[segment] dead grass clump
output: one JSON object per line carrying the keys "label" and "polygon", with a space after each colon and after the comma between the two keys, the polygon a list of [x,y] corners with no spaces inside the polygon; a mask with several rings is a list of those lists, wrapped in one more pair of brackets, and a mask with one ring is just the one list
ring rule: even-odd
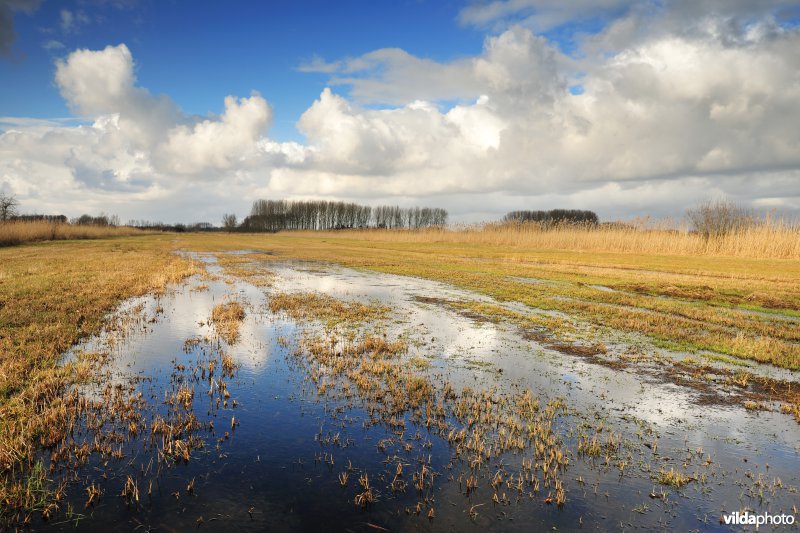
{"label": "dead grass clump", "polygon": [[320,320],[325,322],[330,326],[345,322],[358,323],[369,322],[385,318],[388,311],[388,307],[368,305],[358,302],[345,302],[324,294],[312,293],[278,293],[271,296],[269,305],[271,312],[276,313],[282,311],[287,313],[292,318],[298,320]]}
{"label": "dead grass clump", "polygon": [[800,422],[800,404],[794,403],[792,404],[783,404],[781,407],[781,411],[787,414],[793,415],[799,424]]}
{"label": "dead grass clump", "polygon": [[669,471],[662,469],[660,469],[656,477],[656,479],[660,484],[680,488],[686,485],[690,482],[694,480],[694,478],[680,472],[671,467]]}
{"label": "dead grass clump", "polygon": [[228,254],[216,253],[217,263],[222,266],[225,274],[232,277],[242,279],[258,287],[268,287],[272,285],[275,273],[267,268],[259,264],[258,261],[264,261],[266,256],[262,254]]}
{"label": "dead grass clump", "polygon": [[233,301],[225,303],[219,304],[214,307],[212,311],[211,320],[220,335],[227,343],[232,344],[238,340],[240,326],[245,316],[245,311],[242,305],[236,301]]}

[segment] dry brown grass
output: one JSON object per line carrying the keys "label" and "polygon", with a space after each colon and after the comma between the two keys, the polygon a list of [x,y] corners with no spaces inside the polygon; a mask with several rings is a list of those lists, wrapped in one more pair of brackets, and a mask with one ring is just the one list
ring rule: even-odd
{"label": "dry brown grass", "polygon": [[389,311],[388,307],[367,305],[359,302],[347,302],[339,300],[327,295],[315,293],[278,293],[271,296],[270,303],[270,310],[274,313],[285,311],[291,318],[308,320],[315,319],[323,321],[330,326],[343,322],[359,323],[372,321],[384,318]]}
{"label": "dry brown grass", "polygon": [[[492,224],[447,228],[434,228],[418,230],[350,230],[346,232],[351,238],[389,242],[429,243],[433,242],[495,245],[511,247],[594,252],[629,253],[704,256],[720,256],[785,259],[800,259],[800,227],[778,221],[768,221],[760,225],[742,229],[727,235],[708,238],[684,229],[649,228],[643,225],[626,227],[613,226],[585,227],[568,225],[546,229],[536,224]],[[335,237],[342,232],[297,232],[320,237]]]}
{"label": "dry brown grass", "polygon": [[695,479],[694,478],[672,468],[668,471],[661,468],[656,476],[656,480],[661,484],[671,486],[679,489]]}
{"label": "dry brown grass", "polygon": [[234,255],[230,254],[216,253],[217,262],[223,269],[225,274],[234,278],[243,279],[254,285],[261,287],[266,287],[271,286],[275,273],[259,264],[258,261],[264,259],[264,254],[238,254]]}
{"label": "dry brown grass", "polygon": [[221,337],[225,339],[228,344],[234,344],[238,339],[240,326],[245,316],[245,311],[243,306],[237,300],[215,305],[212,311],[211,320]]}
{"label": "dry brown grass", "polygon": [[[267,235],[188,235],[177,237],[183,246],[200,250],[252,249],[270,251],[263,258],[331,261],[353,267],[437,280],[494,297],[500,301],[516,301],[535,308],[560,311],[593,325],[646,334],[662,347],[681,350],[708,350],[727,356],[760,361],[791,369],[800,369],[800,341],[795,324],[800,305],[800,260],[786,259],[619,252],[597,252],[475,242],[448,240],[449,231],[337,231],[324,233],[290,232]],[[597,290],[596,285],[613,290]],[[493,233],[488,229],[482,238]]]}
{"label": "dry brown grass", "polygon": [[5,246],[31,242],[54,240],[95,239],[119,236],[130,236],[144,234],[144,230],[128,227],[107,227],[83,225],[76,225],[43,221],[33,221],[31,222],[10,222],[0,223],[0,246]]}
{"label": "dry brown grass", "polygon": [[61,426],[53,422],[64,420],[62,397],[70,385],[94,373],[84,365],[59,365],[62,353],[82,338],[99,332],[106,315],[126,298],[151,292],[162,292],[169,283],[176,282],[195,272],[198,266],[173,254],[171,239],[164,237],[149,237],[64,243],[52,242],[0,249],[0,394],[0,529],[4,517],[18,509],[44,508],[53,494],[37,460],[39,447],[53,441],[52,428]]}

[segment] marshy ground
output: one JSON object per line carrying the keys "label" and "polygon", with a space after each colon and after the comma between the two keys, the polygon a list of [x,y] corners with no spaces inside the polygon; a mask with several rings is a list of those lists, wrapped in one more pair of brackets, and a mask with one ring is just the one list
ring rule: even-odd
{"label": "marshy ground", "polygon": [[[302,236],[230,236],[144,237],[140,238],[26,246],[4,263],[0,286],[4,354],[19,354],[4,360],[3,520],[57,529],[107,529],[110,524],[162,529],[210,528],[383,530],[572,529],[723,529],[721,514],[745,510],[797,514],[800,454],[799,267],[792,261],[538,251],[445,243],[364,242],[357,239]],[[59,281],[65,294],[91,282],[104,301],[88,288],[79,303],[46,295],[61,268],[80,270],[80,252],[113,263],[116,253],[162,261],[173,268],[168,289],[148,278],[127,291],[99,269],[80,281]],[[46,335],[45,311],[72,336]],[[61,364],[49,365],[23,354],[52,353]],[[10,311],[26,301],[31,313],[14,322]],[[36,269],[61,257],[63,265]],[[138,276],[161,269],[140,268]],[[72,314],[79,304],[83,320]]]}

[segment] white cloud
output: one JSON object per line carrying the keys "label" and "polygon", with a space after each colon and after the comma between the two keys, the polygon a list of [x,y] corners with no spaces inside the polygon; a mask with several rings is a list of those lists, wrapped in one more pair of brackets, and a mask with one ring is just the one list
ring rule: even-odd
{"label": "white cloud", "polygon": [[580,21],[612,12],[619,9],[630,6],[633,2],[629,0],[573,0],[566,2],[559,0],[498,0],[485,3],[475,3],[463,9],[458,17],[462,23],[482,27],[488,27],[503,23],[510,19],[517,23],[524,22],[536,31],[545,31],[569,22]]}
{"label": "white cloud", "polygon": [[169,130],[166,144],[160,149],[159,154],[164,161],[166,169],[179,174],[195,174],[209,168],[217,170],[224,170],[239,166],[257,153],[257,144],[268,124],[271,116],[271,111],[266,101],[255,92],[250,98],[237,99],[231,96],[225,97],[225,111],[221,117],[202,121],[189,126],[181,125]]}
{"label": "white cloud", "polygon": [[67,32],[71,31],[73,27],[74,21],[74,16],[71,11],[63,8],[60,12],[60,24],[62,31]]}
{"label": "white cloud", "polygon": [[56,40],[51,39],[43,43],[42,46],[45,50],[50,50],[50,51],[63,49],[65,45],[61,42]]}
{"label": "white cloud", "polygon": [[[337,63],[339,71],[367,68],[375,77],[350,79],[354,96],[381,103],[409,101],[419,96],[418,83],[394,84],[393,79],[430,79],[442,99],[477,97],[481,100],[442,111],[434,105],[409,104],[388,110],[361,109],[327,92],[301,119],[300,126],[316,151],[314,170],[341,173],[340,190],[331,174],[325,176],[326,191],[338,192],[358,186],[376,188],[378,194],[452,194],[460,192],[512,191],[518,195],[572,194],[582,190],[601,190],[590,207],[601,209],[604,193],[610,201],[612,189],[601,184],[642,183],[625,187],[626,191],[658,181],[666,191],[670,184],[694,175],[695,201],[717,193],[737,194],[730,178],[746,174],[754,194],[778,174],[800,168],[800,134],[794,125],[800,121],[800,57],[792,51],[800,49],[800,32],[791,29],[774,32],[751,31],[745,40],[733,41],[720,34],[661,35],[608,56],[579,77],[580,64],[563,56],[552,44],[517,25],[495,37],[488,37],[482,55],[444,65],[395,53],[375,69],[375,53]],[[459,76],[459,90],[448,93],[440,78]],[[566,90],[569,79],[579,79],[584,93],[576,97]],[[312,186],[297,175],[308,170],[293,170],[290,184]],[[675,196],[670,208],[680,213],[686,203]],[[358,181],[355,176],[376,178],[369,182]],[[614,203],[617,212],[625,212],[621,203]],[[671,201],[661,190],[660,201]]]}
{"label": "white cloud", "polygon": [[[112,205],[123,218],[152,218],[179,221],[205,202],[191,203],[220,185],[219,197],[230,197],[230,192],[252,187],[266,179],[262,171],[272,162],[302,161],[305,150],[295,144],[266,142],[264,135],[272,114],[268,104],[257,92],[246,98],[226,97],[223,115],[203,117],[185,115],[171,99],[164,95],[156,96],[136,85],[133,59],[129,49],[123,44],[97,51],[77,50],[56,64],[56,82],[69,107],[87,122],[76,126],[52,121],[0,118],[0,153],[0,184],[19,195],[23,206],[33,205],[36,210],[49,209],[75,216],[96,206],[108,211]],[[237,203],[240,208],[251,201],[243,193]],[[175,211],[167,208],[171,205],[181,204]],[[198,179],[206,183],[197,188]]]}
{"label": "white cloud", "polygon": [[[124,44],[97,51],[77,50],[56,65],[56,83],[71,109],[86,121],[82,125],[0,119],[0,186],[19,194],[22,204],[74,215],[98,206],[127,218],[218,221],[223,211],[243,214],[256,197],[327,197],[368,202],[439,205],[450,209],[457,218],[496,217],[511,209],[566,207],[595,209],[604,217],[678,214],[697,201],[724,194],[754,206],[800,209],[800,46],[800,30],[775,23],[776,2],[760,12],[737,0],[723,16],[719,3],[703,1],[704,12],[689,2],[669,2],[658,8],[610,0],[601,4],[510,1],[475,6],[461,18],[473,24],[493,25],[512,17],[524,20],[486,38],[481,54],[444,63],[414,56],[400,49],[379,49],[360,56],[327,61],[315,57],[300,70],[328,73],[332,84],[350,91],[325,89],[300,117],[297,125],[307,144],[281,143],[267,137],[272,107],[256,92],[245,98],[226,97],[221,115],[187,116],[169,96],[155,95],[137,85],[132,54]],[[598,9],[612,20],[598,33],[581,37],[579,53],[569,56],[530,27],[555,27],[563,21],[597,16]],[[579,83],[583,93],[573,96],[567,87]]]}
{"label": "white cloud", "polygon": [[90,23],[91,21],[90,17],[82,10],[75,11],[71,11],[67,9],[62,9],[60,12],[60,27],[62,32],[66,34],[79,32],[81,27]]}

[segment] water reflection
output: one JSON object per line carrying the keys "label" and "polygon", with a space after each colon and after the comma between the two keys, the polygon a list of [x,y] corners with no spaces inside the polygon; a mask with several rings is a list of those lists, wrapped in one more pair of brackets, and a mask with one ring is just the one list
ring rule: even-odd
{"label": "water reflection", "polygon": [[[800,428],[789,417],[776,413],[751,413],[740,407],[697,404],[698,391],[655,379],[652,374],[609,368],[523,338],[515,328],[466,318],[432,300],[489,300],[428,280],[362,272],[319,264],[267,262],[263,266],[277,273],[270,289],[226,279],[211,256],[202,256],[218,279],[191,282],[162,298],[139,298],[126,305],[143,307],[143,315],[159,319],[118,343],[109,367],[117,383],[130,383],[130,376],[147,376],[135,384],[157,411],[178,363],[190,369],[205,356],[200,349],[186,349],[186,339],[212,339],[214,331],[208,321],[214,306],[233,297],[246,304],[246,316],[236,345],[220,347],[238,362],[239,372],[227,387],[239,406],[217,407],[198,385],[193,410],[202,422],[215,421],[204,446],[188,461],[163,470],[151,495],[131,509],[116,495],[126,472],[146,464],[153,452],[145,446],[135,448],[129,461],[113,468],[101,503],[86,512],[88,519],[80,521],[81,529],[105,530],[109,527],[182,529],[376,530],[376,526],[393,530],[506,530],[558,528],[616,529],[627,526],[714,529],[721,513],[746,507],[788,511],[797,500],[791,488],[800,484],[799,459]],[[378,327],[390,337],[407,336],[413,353],[433,360],[429,374],[460,386],[489,389],[528,388],[544,399],[564,397],[572,414],[561,421],[560,433],[573,452],[567,476],[568,503],[561,509],[543,502],[544,496],[514,496],[512,505],[495,505],[485,487],[465,496],[456,479],[465,466],[451,459],[451,447],[424,428],[417,428],[430,443],[427,454],[451,469],[441,469],[430,495],[437,513],[432,521],[414,511],[419,498],[413,491],[395,494],[384,489],[395,465],[386,456],[403,450],[379,450],[379,442],[395,437],[387,427],[368,424],[370,417],[362,406],[319,397],[290,357],[302,333],[320,326],[303,326],[268,311],[269,296],[273,292],[321,292],[341,299],[383,303],[393,310],[390,318]],[[603,457],[587,459],[575,453],[576,428],[598,425],[624,436],[631,465],[603,464]],[[378,503],[364,510],[354,505],[355,483],[341,488],[337,475],[350,463],[356,474],[367,471],[378,487]],[[668,498],[649,497],[656,490],[655,473],[666,465],[684,466],[687,473],[708,478],[707,482],[694,481],[679,492],[669,490]],[[751,495],[755,480],[772,485],[780,477],[783,487],[762,500]],[[232,416],[241,423],[225,438],[221,437]],[[70,494],[78,509],[83,499],[81,486]],[[90,468],[80,474],[86,482],[100,475]],[[338,434],[340,445],[325,444],[324,436]],[[83,348],[98,348],[103,339],[89,340]],[[70,530],[75,521],[55,526]],[[185,489],[195,479],[193,493]]]}

